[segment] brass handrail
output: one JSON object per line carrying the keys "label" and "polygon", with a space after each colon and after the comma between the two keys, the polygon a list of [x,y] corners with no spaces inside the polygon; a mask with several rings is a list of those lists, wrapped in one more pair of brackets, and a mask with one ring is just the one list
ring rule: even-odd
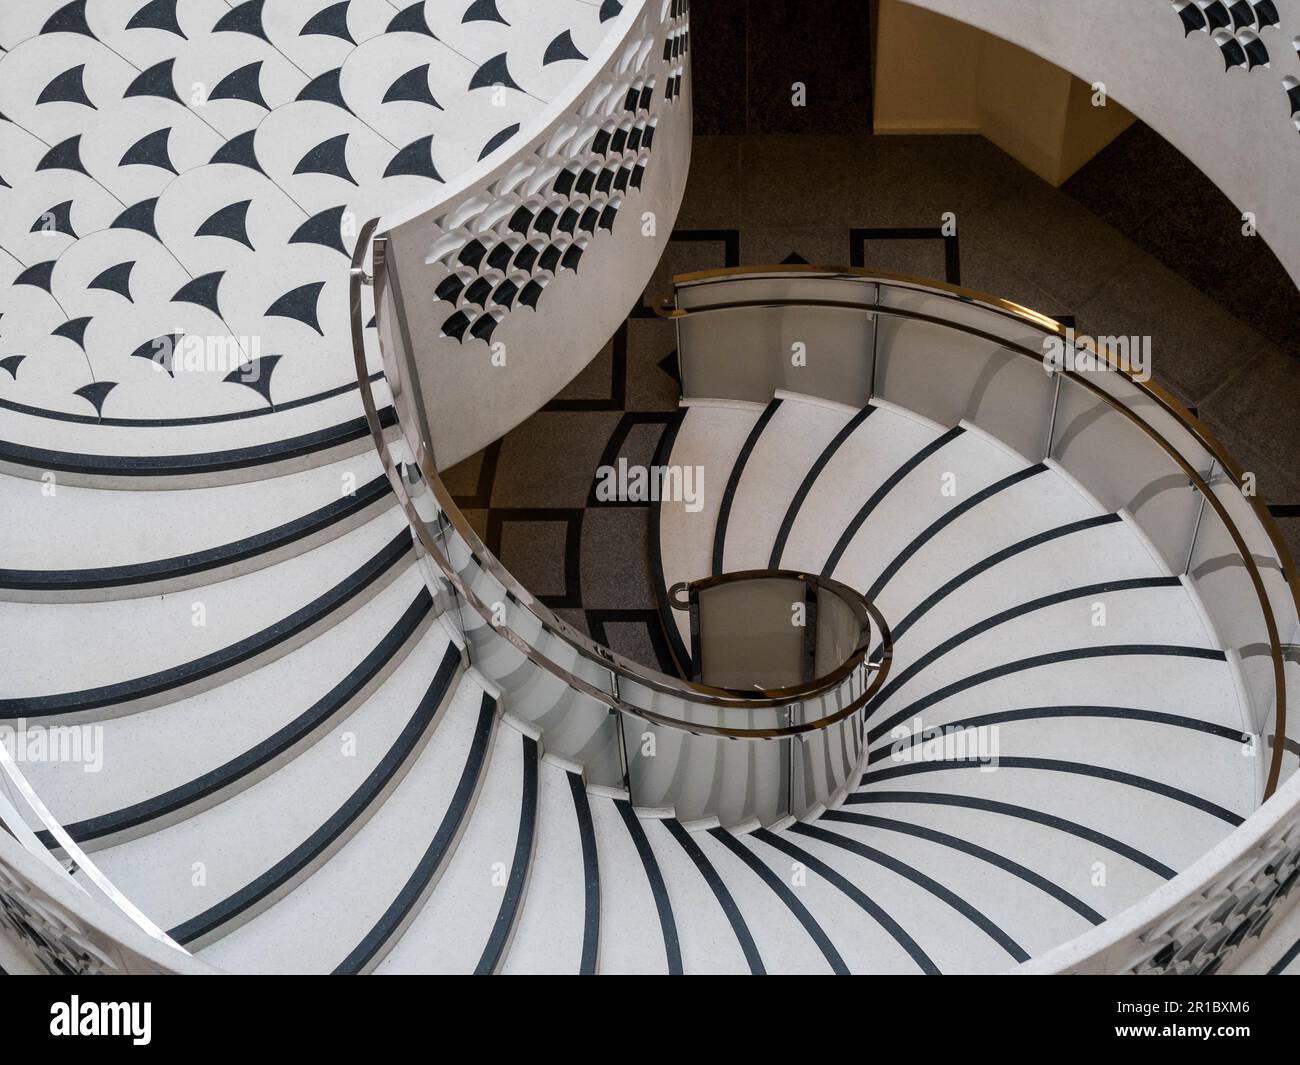
{"label": "brass handrail", "polygon": [[[441,513],[470,548],[474,558],[505,588],[508,597],[528,609],[543,627],[571,645],[581,655],[611,672],[699,705],[740,711],[788,707],[810,697],[832,692],[859,669],[875,674],[858,697],[836,712],[816,720],[774,728],[740,728],[685,721],[625,701],[616,691],[606,692],[554,662],[507,625],[498,622],[494,611],[463,581],[430,532],[407,491],[406,484],[390,452],[379,417],[367,366],[361,308],[361,288],[372,284],[378,293],[385,282],[384,237],[374,238],[379,219],[371,219],[361,228],[350,268],[350,311],[354,361],[364,411],[378,455],[399,503],[420,544],[455,591],[498,634],[529,660],[576,690],[618,712],[689,733],[735,739],[765,739],[786,738],[827,729],[861,710],[886,682],[892,660],[893,644],[889,626],[877,607],[851,589],[879,631],[879,660],[868,661],[870,639],[865,639],[836,671],[813,684],[754,695],[675,678],[649,669],[589,640],[536,601],[481,541],[443,484],[428,448],[421,442],[414,463]],[[414,367],[409,364],[405,387],[419,393]],[[367,273],[363,265],[374,237],[373,276]]]}
{"label": "brass handrail", "polygon": [[[1174,445],[1131,408],[1076,372],[1062,368],[1052,371],[1074,381],[1115,409],[1171,456],[1218,515],[1230,535],[1251,580],[1265,622],[1273,668],[1276,709],[1273,750],[1263,795],[1265,801],[1277,790],[1284,751],[1287,706],[1284,655],[1273,607],[1253,555],[1235,522],[1203,476]],[[988,309],[1065,339],[1068,331],[1059,322],[1017,304],[962,287],[907,275],[870,271],[864,268],[782,264],[756,267],[737,267],[675,275],[674,286],[748,277],[770,280],[783,274],[813,274],[836,280],[903,285]],[[1035,351],[1001,336],[937,316],[880,304],[878,294],[873,302],[851,302],[846,300],[760,297],[672,310],[662,316],[675,322],[691,315],[745,307],[832,306],[932,323],[988,340],[1015,354],[1042,362],[1042,350]],[[1246,475],[1215,435],[1177,399],[1160,386],[1139,378],[1085,338],[1072,338],[1073,346],[1086,350],[1105,370],[1120,374],[1140,392],[1152,399],[1198,440],[1211,457],[1240,484]],[[1244,495],[1273,546],[1297,612],[1300,617],[1300,581],[1293,556],[1262,498]]]}

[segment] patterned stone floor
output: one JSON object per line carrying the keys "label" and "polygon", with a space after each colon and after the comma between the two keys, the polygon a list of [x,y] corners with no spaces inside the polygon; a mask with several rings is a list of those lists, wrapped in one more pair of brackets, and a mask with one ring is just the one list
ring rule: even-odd
{"label": "patterned stone floor", "polygon": [[[690,183],[676,232],[643,301],[614,339],[554,402],[488,449],[448,472],[448,482],[489,545],[522,582],[570,621],[623,654],[665,669],[671,664],[658,622],[648,556],[648,506],[598,503],[593,496],[595,470],[621,456],[648,465],[677,404],[674,329],[649,314],[649,301],[669,293],[672,274],[727,265],[793,262],[864,265],[888,271],[941,278],[1022,303],[1094,334],[1151,334],[1157,379],[1200,413],[1258,480],[1262,495],[1277,508],[1294,550],[1300,555],[1300,505],[1300,476],[1300,360],[1247,325],[1065,191],[1053,189],[981,137],[705,136],[696,138]],[[958,215],[957,236],[945,238],[938,229],[945,210]]]}

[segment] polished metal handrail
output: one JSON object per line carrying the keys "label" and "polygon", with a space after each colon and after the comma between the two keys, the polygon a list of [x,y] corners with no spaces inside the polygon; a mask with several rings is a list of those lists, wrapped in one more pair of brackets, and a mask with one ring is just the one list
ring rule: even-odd
{"label": "polished metal handrail", "polygon": [[[1077,383],[1124,416],[1171,457],[1216,512],[1233,541],[1251,581],[1265,623],[1273,669],[1276,713],[1273,750],[1262,799],[1267,800],[1278,787],[1283,756],[1287,706],[1284,651],[1273,608],[1259,569],[1241,531],[1199,470],[1168,440],[1135,411],[1077,372],[1060,367],[1051,372]],[[769,266],[728,268],[677,275],[674,286],[750,277],[767,281],[782,275],[814,274],[829,279],[871,284],[894,283],[978,306],[1025,323],[1045,333],[1065,339],[1068,331],[1059,322],[1009,301],[945,283],[903,275],[852,268],[781,264]],[[927,322],[950,328],[994,343],[1015,354],[1042,363],[1043,354],[1001,336],[949,319],[881,304],[878,297],[869,302],[828,299],[758,297],[662,311],[662,317],[675,321],[694,315],[741,308],[795,306],[829,306]],[[1201,444],[1211,456],[1241,485],[1246,474],[1209,429],[1169,392],[1129,371],[1084,338],[1072,338],[1074,346],[1086,350],[1106,372],[1117,372],[1140,392],[1154,400]],[[1297,611],[1300,617],[1300,576],[1285,540],[1262,498],[1244,495],[1275,550]]]}
{"label": "polished metal handrail", "polygon": [[[366,357],[361,302],[362,286],[373,286],[378,306],[386,283],[385,237],[374,237],[379,219],[373,219],[361,227],[350,271],[350,308],[354,361],[365,415],[381,461],[399,503],[422,547],[457,594],[498,634],[529,660],[576,690],[622,714],[694,734],[736,739],[778,739],[822,731],[862,710],[885,683],[892,663],[892,637],[887,621],[874,605],[853,591],[878,631],[877,652],[871,656],[867,640],[830,676],[804,688],[754,694],[710,686],[669,676],[644,666],[590,640],[541,604],[518,582],[482,542],[443,483],[428,445],[421,439],[413,464],[441,513],[469,547],[475,560],[501,584],[510,599],[526,608],[545,629],[570,645],[581,656],[618,676],[702,706],[739,711],[787,707],[807,698],[830,693],[859,669],[875,676],[849,705],[819,719],[770,729],[712,725],[682,720],[622,699],[617,682],[613,692],[604,691],[546,656],[496,616],[496,612],[465,583],[428,528],[410,496],[401,471],[393,459],[377,410]],[[403,368],[406,388],[419,396],[418,372],[410,360]],[[364,266],[373,239],[373,275]]]}

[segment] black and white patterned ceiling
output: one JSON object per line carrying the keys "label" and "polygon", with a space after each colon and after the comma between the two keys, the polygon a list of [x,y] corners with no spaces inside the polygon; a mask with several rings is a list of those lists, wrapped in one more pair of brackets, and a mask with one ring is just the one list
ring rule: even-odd
{"label": "black and white patterned ceiling", "polygon": [[318,396],[353,380],[346,288],[350,255],[362,222],[391,211],[437,203],[445,186],[525,129],[582,70],[622,11],[619,0],[127,0],[3,0],[0,17],[0,405],[117,419],[198,419]]}

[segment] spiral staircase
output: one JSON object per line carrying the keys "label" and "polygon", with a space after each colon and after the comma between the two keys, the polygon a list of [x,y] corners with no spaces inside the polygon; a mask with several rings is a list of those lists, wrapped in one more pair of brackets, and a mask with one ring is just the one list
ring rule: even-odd
{"label": "spiral staircase", "polygon": [[[0,15],[4,240],[11,264],[0,350],[0,491],[12,520],[1,535],[0,968],[7,972],[344,973],[1280,972],[1300,970],[1300,613],[1296,565],[1233,458],[1177,400],[1106,360],[1043,368],[1062,327],[1028,309],[933,282],[840,268],[754,268],[680,277],[660,313],[676,322],[683,405],[656,463],[703,472],[701,507],[667,497],[653,511],[663,621],[682,675],[665,675],[596,644],[551,613],[491,555],[438,474],[497,438],[562,389],[642,295],[680,205],[691,145],[688,0],[193,3],[40,2]],[[703,665],[760,630],[760,598],[731,599],[729,636],[698,606],[742,577],[794,581],[818,614],[795,682],[719,683]],[[183,335],[243,339],[265,346],[229,366],[187,366]]]}

